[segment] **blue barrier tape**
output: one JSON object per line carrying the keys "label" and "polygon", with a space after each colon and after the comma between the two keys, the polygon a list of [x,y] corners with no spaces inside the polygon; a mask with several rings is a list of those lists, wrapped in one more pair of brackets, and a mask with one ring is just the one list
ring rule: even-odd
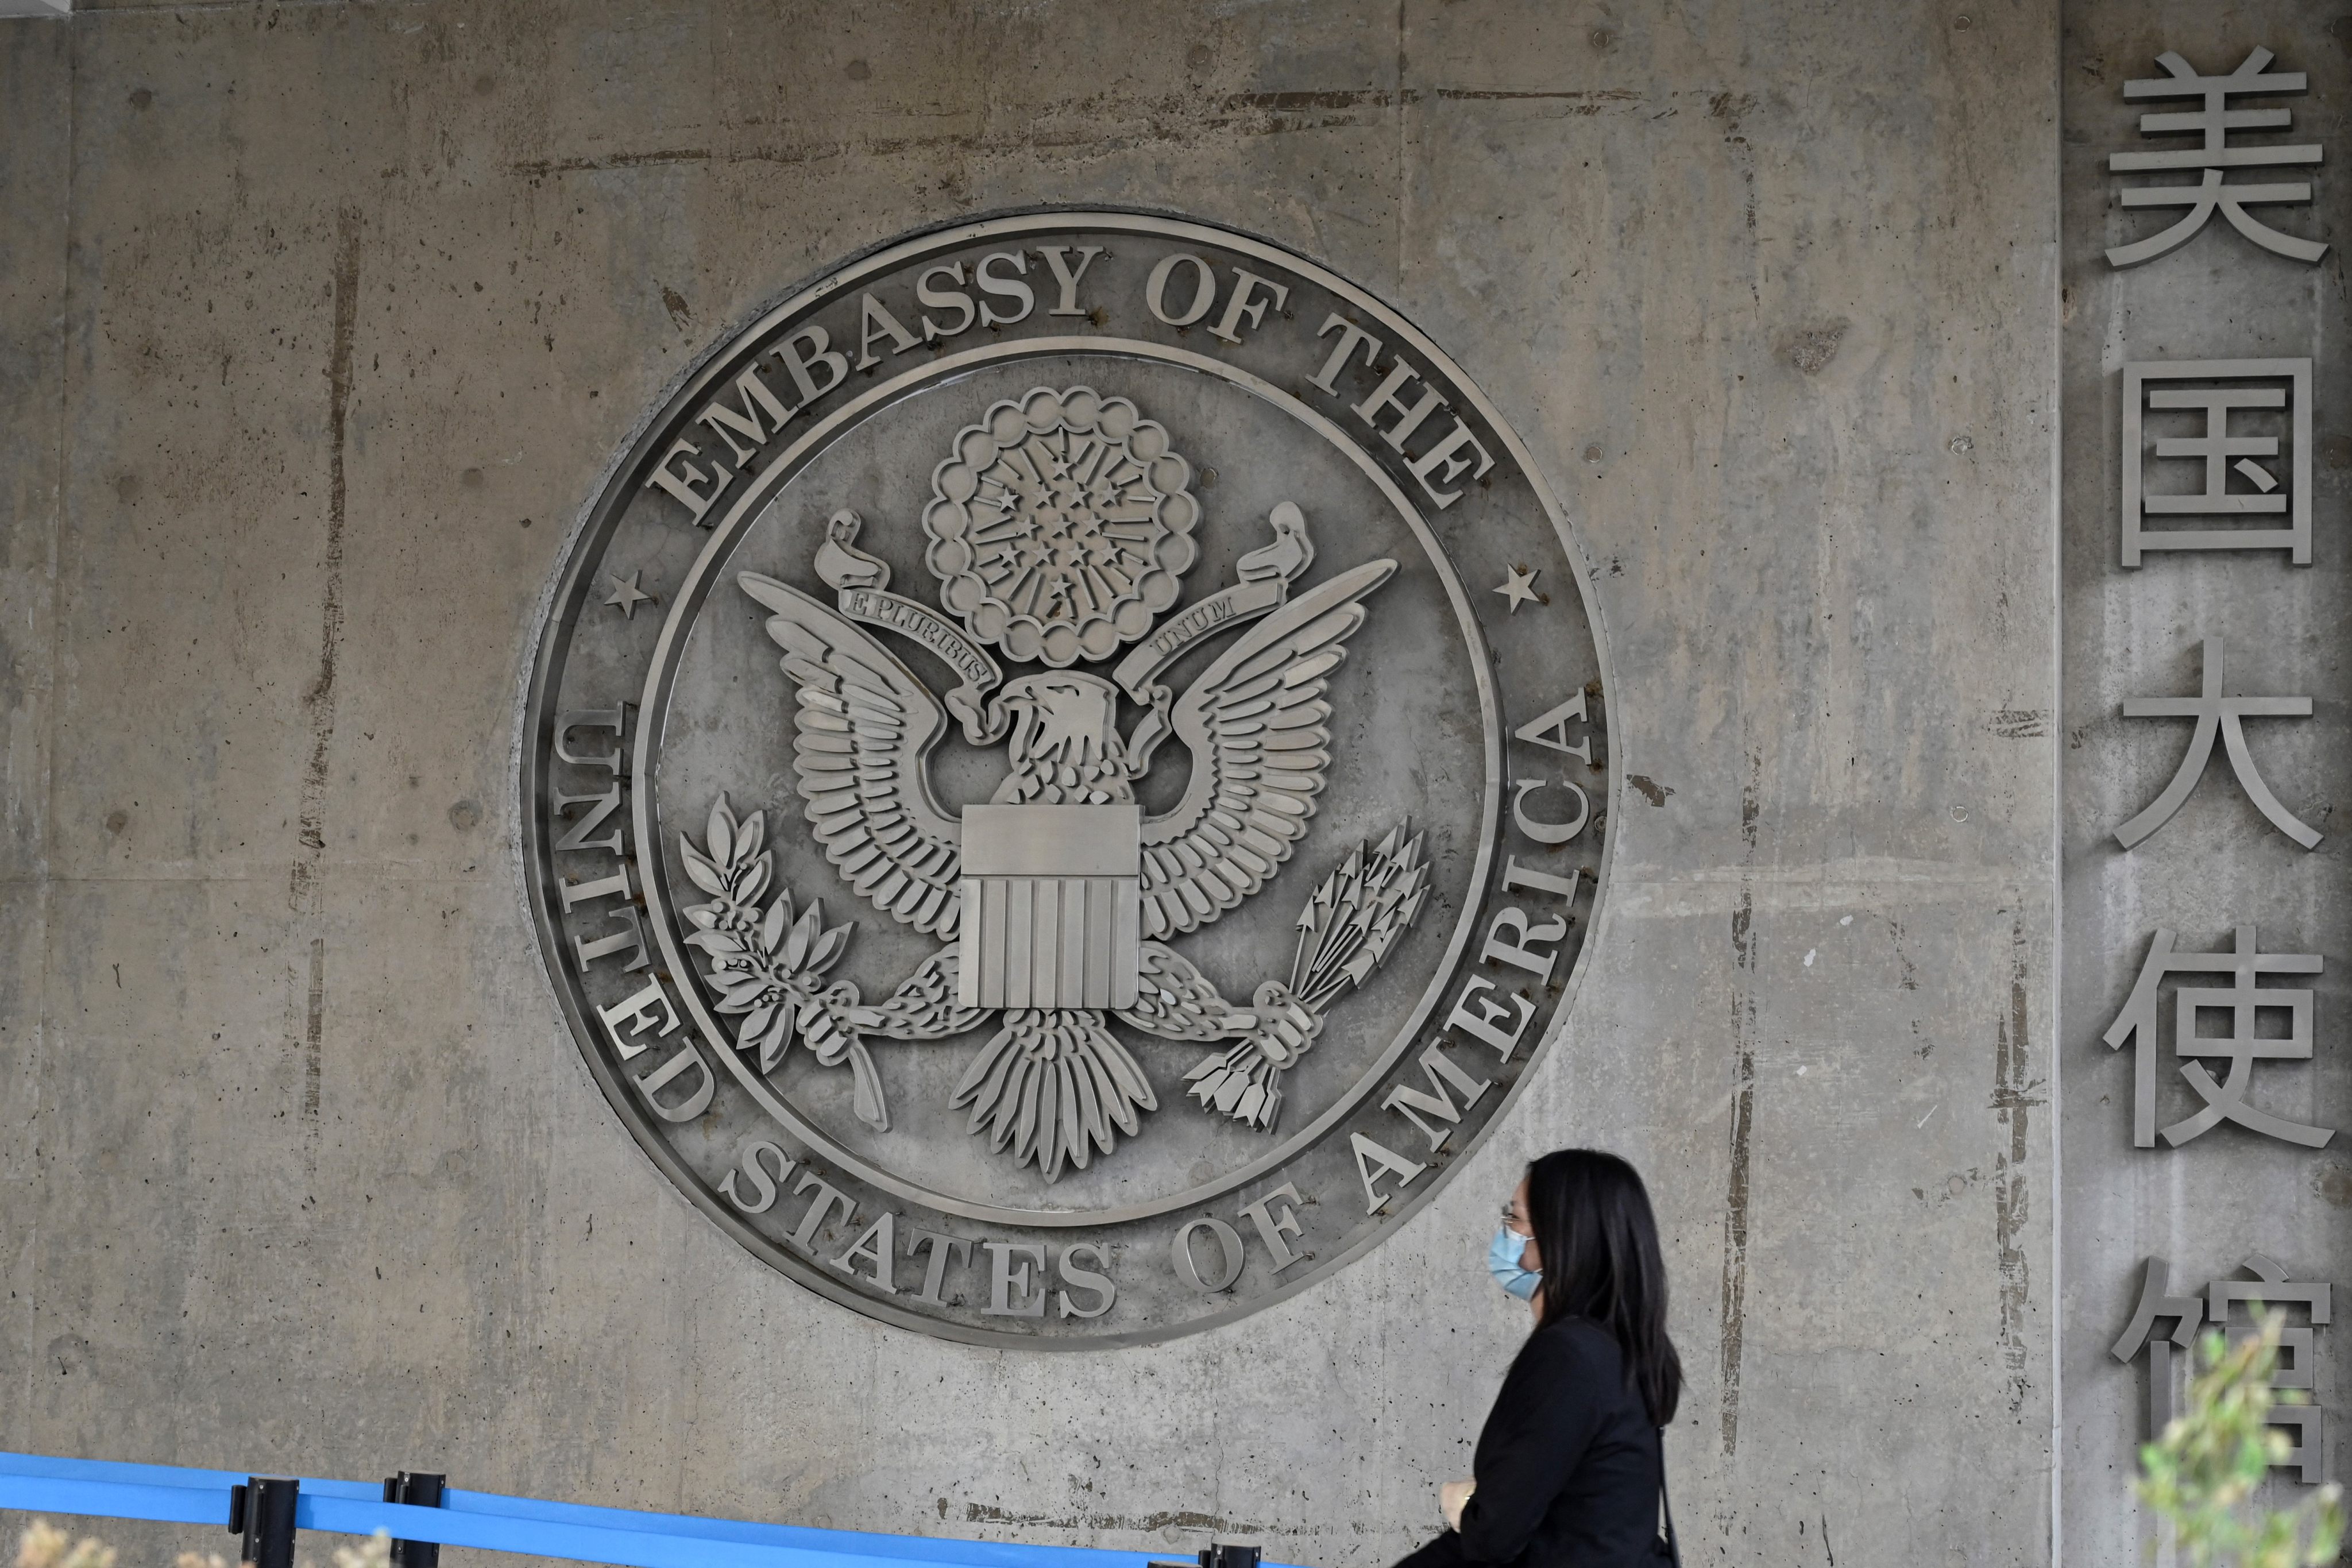
{"label": "blue barrier tape", "polygon": [[[1134,1555],[1082,1548],[1023,1546],[1018,1544],[876,1534],[616,1509],[449,1489],[444,1495],[444,1510],[614,1530],[683,1535],[703,1539],[991,1568],[1022,1568],[1036,1563],[1039,1551],[1053,1552],[1073,1565],[1088,1563],[1099,1568],[1128,1568]],[[0,1472],[148,1485],[224,1489],[248,1479],[245,1472],[0,1453]],[[354,1482],[300,1478],[300,1495],[341,1497],[381,1504],[381,1487]]]}
{"label": "blue barrier tape", "polygon": [[[163,1487],[224,1488],[246,1482],[255,1472],[235,1471],[81,1459],[0,1452],[0,1475],[35,1477]],[[381,1499],[381,1484],[301,1478],[302,1492],[360,1499]]]}
{"label": "blue barrier tape", "polygon": [[[403,1539],[643,1568],[864,1568],[875,1559],[860,1554],[724,1542],[476,1514],[337,1497],[299,1495],[296,1528],[366,1536],[385,1529]],[[225,1489],[152,1486],[53,1478],[0,1477],[0,1508],[224,1527],[228,1507]]]}
{"label": "blue barrier tape", "polygon": [[652,1512],[512,1497],[451,1489],[444,1493],[444,1507],[453,1510],[680,1535],[709,1540],[764,1543],[823,1551],[877,1553],[912,1561],[964,1564],[975,1568],[1035,1568],[1042,1551],[1070,1568],[1120,1568],[1149,1557],[1090,1548],[1030,1546],[956,1539],[887,1535]]}
{"label": "blue barrier tape", "polygon": [[[512,1497],[450,1489],[443,1494],[445,1510],[629,1531],[659,1533],[843,1554],[970,1565],[973,1568],[1019,1568],[1035,1563],[1037,1551],[1073,1554],[1067,1561],[1098,1561],[1093,1549],[1025,1547],[1015,1544],[894,1536],[640,1511]],[[226,1489],[249,1479],[242,1472],[0,1453],[0,1473],[222,1491],[221,1511],[226,1518]],[[336,1497],[383,1506],[380,1485],[300,1477],[300,1497]],[[1099,1553],[1099,1568],[1129,1568],[1132,1554]]]}
{"label": "blue barrier tape", "polygon": [[[400,1539],[620,1565],[624,1568],[862,1568],[897,1555],[888,1550],[815,1550],[811,1548],[616,1530],[555,1521],[321,1497],[298,1499],[297,1528],[364,1534],[384,1528]],[[1150,1560],[1145,1553],[1100,1553],[1118,1568],[1142,1568]]]}
{"label": "blue barrier tape", "polygon": [[226,1492],[83,1479],[0,1474],[0,1508],[36,1511],[209,1525],[225,1528],[227,1513]]}
{"label": "blue barrier tape", "polygon": [[[399,1539],[614,1564],[622,1568],[860,1568],[877,1560],[986,1568],[1145,1568],[1153,1559],[1146,1552],[878,1534],[641,1511],[449,1489],[439,1510],[383,1502],[376,1484],[301,1478],[296,1527],[365,1536],[384,1529]],[[0,1508],[222,1526],[226,1521],[227,1488],[248,1479],[246,1472],[0,1453]]]}

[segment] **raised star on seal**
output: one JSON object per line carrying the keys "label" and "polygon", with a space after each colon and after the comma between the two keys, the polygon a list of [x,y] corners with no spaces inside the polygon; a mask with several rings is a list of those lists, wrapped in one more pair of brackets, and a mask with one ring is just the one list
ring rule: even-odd
{"label": "raised star on seal", "polygon": [[1508,580],[1493,591],[1509,599],[1509,613],[1514,615],[1521,604],[1528,602],[1545,603],[1543,596],[1535,592],[1532,585],[1535,578],[1539,575],[1540,568],[1532,571],[1514,566],[1510,569]]}
{"label": "raised star on seal", "polygon": [[625,618],[633,620],[635,607],[639,603],[655,601],[656,596],[643,592],[639,584],[643,574],[641,570],[633,573],[625,580],[616,574],[611,574],[615,591],[602,603],[623,611]]}

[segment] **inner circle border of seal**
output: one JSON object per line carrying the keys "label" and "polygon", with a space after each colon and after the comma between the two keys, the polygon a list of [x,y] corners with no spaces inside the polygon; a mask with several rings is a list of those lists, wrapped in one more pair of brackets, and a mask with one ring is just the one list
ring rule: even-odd
{"label": "inner circle border of seal", "polygon": [[[1468,1143],[1387,1206],[1383,1221],[1345,1247],[1220,1310],[1122,1332],[1053,1336],[982,1329],[907,1309],[830,1278],[814,1258],[792,1255],[717,1199],[707,1180],[649,1125],[619,1073],[586,1047],[597,1031],[566,978],[561,931],[544,884],[550,834],[537,809],[548,795],[543,741],[553,716],[553,682],[612,531],[635,496],[620,483],[653,463],[660,437],[714,387],[743,345],[883,274],[948,247],[1063,232],[1128,233],[1261,259],[1346,301],[1419,360],[1482,422],[1538,503],[1577,590],[1603,700],[1613,687],[1609,645],[1582,547],[1551,486],[1520,437],[1461,367],[1401,313],[1347,279],[1280,244],[1225,226],[1150,211],[1098,207],[1034,207],[911,231],[844,260],[714,341],[658,397],[601,475],[572,524],[533,617],[535,644],[519,688],[511,763],[521,789],[511,848],[548,982],[584,1067],[652,1163],[681,1195],[757,1258],[799,1283],[873,1319],[935,1336],[981,1345],[1080,1350],[1159,1342],[1227,1323],[1299,1291],[1359,1259],[1436,1194],[1492,1128],[1510,1115],[1528,1079],[1565,1032],[1598,942],[1616,835],[1604,832],[1591,876],[1591,917],[1543,1027]],[[1504,721],[1481,668],[1489,775],[1474,898],[1492,899],[1486,882],[1498,841],[1496,820],[1505,770],[1494,755]],[[1419,1011],[1346,1099],[1367,1094],[1412,1041],[1439,989],[1454,977],[1478,905],[1466,909]],[[1268,1155],[1184,1198],[1235,1190],[1337,1127],[1344,1102]],[[1105,335],[1005,342],[998,357],[1061,353],[1131,355],[1140,342]],[[1588,816],[1603,828],[1616,819],[1622,786],[1613,728]],[[734,500],[697,565],[715,552],[729,524],[754,518],[777,487],[757,483]],[[631,815],[641,855],[659,841],[646,833],[650,792],[636,789]],[[1061,1217],[1026,1210],[987,1210],[979,1217],[1044,1228]],[[645,765],[643,729],[628,742],[633,774]],[[1120,1224],[1118,1212],[1076,1215],[1070,1224]],[[656,920],[656,939],[677,965],[674,934]],[[696,1012],[703,1006],[691,984],[678,984]]]}
{"label": "inner circle border of seal", "polygon": [[[1333,422],[1270,384],[1203,356],[1131,338],[1031,338],[970,350],[908,373],[904,388],[885,382],[834,410],[778,455],[719,524],[689,573],[655,653],[641,707],[667,718],[667,679],[675,669],[677,635],[693,625],[688,611],[710,586],[711,566],[729,555],[736,531],[754,521],[792,473],[793,464],[855,424],[869,397],[877,409],[919,389],[934,376],[1034,357],[1099,353],[1108,357],[1156,360],[1223,379],[1322,435],[1377,483],[1429,553],[1442,560],[1444,550],[1394,480],[1332,426]],[[1466,948],[1475,921],[1466,910],[1425,989],[1383,1053],[1337,1102],[1269,1152],[1205,1184],[1144,1204],[1101,1211],[1034,1210],[984,1205],[927,1190],[844,1151],[747,1071],[734,1051],[724,1058],[740,1085],[796,1137],[826,1147],[830,1158],[860,1179],[906,1198],[972,1221],[1050,1228],[1117,1225],[1147,1219],[1224,1194],[1282,1165],[1311,1147],[1355,1109],[1405,1052],[1435,1009]],[[1473,886],[1484,886],[1492,870],[1503,789],[1499,702],[1489,668],[1477,668],[1486,776]],[[667,865],[655,818],[656,792],[646,784],[662,731],[658,721],[638,725],[632,763],[638,856]],[[663,876],[646,876],[643,885],[654,934],[676,973],[690,968],[678,950]],[[1486,649],[1459,584],[1449,568],[1444,570],[1449,597],[1474,654]],[[708,1037],[725,1037],[696,987],[680,986],[680,995]]]}

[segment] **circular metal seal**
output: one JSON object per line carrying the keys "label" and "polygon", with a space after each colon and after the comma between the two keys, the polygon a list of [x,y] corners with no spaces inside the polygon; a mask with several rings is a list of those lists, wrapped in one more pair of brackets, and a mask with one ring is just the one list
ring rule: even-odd
{"label": "circular metal seal", "polygon": [[1561,1024],[1601,895],[1613,787],[1599,639],[1570,528],[1523,447],[1466,376],[1396,312],[1322,267],[1257,237],[1163,216],[1063,209],[919,233],[842,266],[715,347],[655,413],[585,511],[551,592],[525,696],[519,816],[529,899],[556,995],[593,1076],[661,1173],[745,1247],[803,1285],[885,1321],[973,1342],[1073,1349],[1158,1340],[1232,1319],[1297,1289],[1376,1246],[1489,1131]]}

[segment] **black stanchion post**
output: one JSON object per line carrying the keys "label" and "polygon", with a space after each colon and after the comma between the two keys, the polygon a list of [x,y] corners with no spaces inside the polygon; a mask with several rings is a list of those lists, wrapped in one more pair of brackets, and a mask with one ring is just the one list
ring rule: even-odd
{"label": "black stanchion post", "polygon": [[295,1478],[251,1477],[247,1483],[231,1488],[228,1530],[241,1536],[240,1561],[256,1568],[294,1568],[295,1523],[299,1482]]}
{"label": "black stanchion post", "polygon": [[[1228,1542],[1214,1542],[1197,1554],[1197,1568],[1259,1568],[1262,1550],[1259,1545]],[[1193,1564],[1154,1561],[1148,1563],[1146,1568],[1196,1568]]]}
{"label": "black stanchion post", "polygon": [[[441,1508],[446,1483],[446,1474],[401,1471],[384,1481],[384,1501],[429,1508]],[[394,1540],[391,1542],[390,1556],[394,1568],[437,1568],[438,1543]]]}

